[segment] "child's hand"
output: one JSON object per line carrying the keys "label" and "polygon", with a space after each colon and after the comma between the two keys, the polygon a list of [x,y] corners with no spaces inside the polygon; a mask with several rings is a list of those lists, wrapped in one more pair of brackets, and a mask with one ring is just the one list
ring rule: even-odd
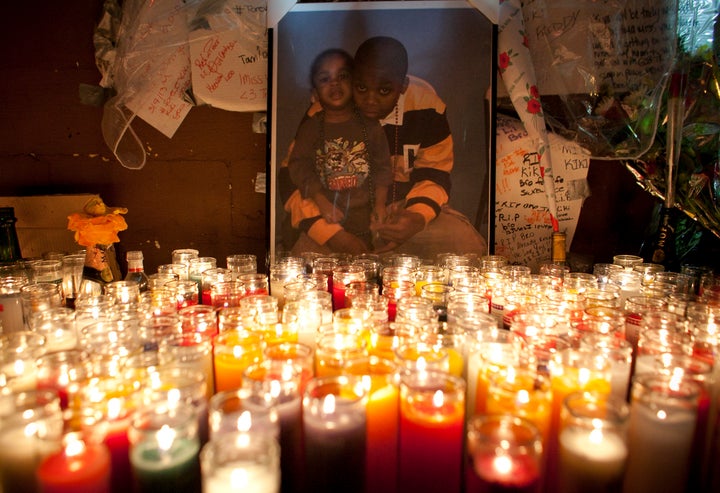
{"label": "child's hand", "polygon": [[323,218],[329,223],[338,223],[344,220],[345,217],[343,212],[338,208],[333,205],[326,197],[322,196],[315,199],[319,210]]}

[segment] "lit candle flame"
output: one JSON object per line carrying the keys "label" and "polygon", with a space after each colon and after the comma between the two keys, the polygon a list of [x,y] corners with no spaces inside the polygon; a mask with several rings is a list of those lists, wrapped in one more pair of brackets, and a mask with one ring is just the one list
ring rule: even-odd
{"label": "lit candle flame", "polygon": [[230,476],[230,483],[231,489],[236,490],[246,489],[249,485],[249,479],[247,471],[244,469],[232,469]]}
{"label": "lit candle flame", "polygon": [[247,432],[251,429],[252,425],[252,416],[250,412],[246,410],[241,413],[237,420],[237,430],[243,432]]}
{"label": "lit candle flame", "polygon": [[442,390],[437,390],[434,394],[432,400],[433,406],[437,408],[443,407],[444,403],[444,394]]}
{"label": "lit candle flame", "polygon": [[177,433],[167,424],[162,426],[156,434],[156,439],[159,447],[161,451],[166,452],[171,449],[176,437]]}
{"label": "lit candle flame", "polygon": [[322,410],[323,414],[331,414],[335,412],[335,397],[333,394],[329,394],[323,399]]}
{"label": "lit candle flame", "polygon": [[591,378],[591,371],[587,368],[580,368],[578,371],[578,381],[581,387],[587,385]]}
{"label": "lit candle flame", "polygon": [[506,475],[510,473],[512,469],[512,462],[508,456],[504,455],[499,455],[501,456],[496,456],[493,460],[493,466],[497,472],[503,475]]}

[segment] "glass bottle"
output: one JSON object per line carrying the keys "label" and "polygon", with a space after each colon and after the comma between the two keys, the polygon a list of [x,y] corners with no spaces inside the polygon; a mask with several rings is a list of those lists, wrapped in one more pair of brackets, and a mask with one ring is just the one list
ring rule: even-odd
{"label": "glass bottle", "polygon": [[140,292],[145,292],[148,288],[148,277],[144,270],[143,259],[143,255],[142,251],[128,251],[126,257],[128,268],[127,274],[125,278],[126,281],[134,281],[138,283]]}
{"label": "glass bottle", "polygon": [[0,263],[11,263],[22,259],[20,247],[15,224],[17,220],[14,215],[14,207],[0,207]]}

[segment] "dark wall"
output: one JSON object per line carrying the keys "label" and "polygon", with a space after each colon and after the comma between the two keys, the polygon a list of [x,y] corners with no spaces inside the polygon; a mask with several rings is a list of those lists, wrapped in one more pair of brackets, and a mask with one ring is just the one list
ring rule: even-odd
{"label": "dark wall", "polygon": [[102,0],[40,0],[33,2],[9,2],[5,7],[5,22],[0,34],[3,55],[0,59],[0,196],[76,193],[99,193],[108,205],[127,207],[128,230],[120,234],[119,257],[132,248],[144,251],[146,271],[154,272],[159,264],[170,262],[172,249],[195,248],[203,255],[218,258],[218,266],[225,266],[225,256],[234,253],[250,253],[258,255],[260,267],[266,246],[266,194],[255,192],[256,174],[266,170],[266,135],[251,132],[252,114],[223,111],[205,106],[193,108],[171,140],[139,119],[132,123],[147,151],[147,163],[142,170],[128,170],[117,162],[102,138],[100,127],[103,108],[80,103],[79,84],[98,85],[101,75],[95,64],[93,31],[101,15]]}

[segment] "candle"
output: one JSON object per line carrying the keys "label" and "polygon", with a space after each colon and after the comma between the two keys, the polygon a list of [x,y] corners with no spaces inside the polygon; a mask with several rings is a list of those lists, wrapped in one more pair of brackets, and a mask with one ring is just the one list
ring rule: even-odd
{"label": "candle", "polygon": [[202,485],[204,493],[278,493],[280,485],[279,447],[275,439],[266,435],[250,434],[237,432],[224,435],[213,440],[203,447],[200,457],[202,466]]}
{"label": "candle", "polygon": [[628,452],[625,437],[629,409],[624,400],[619,400],[602,395],[587,393],[572,393],[565,399],[562,417],[562,430],[559,437],[559,468],[561,493],[570,493],[620,491]]}
{"label": "candle", "polygon": [[215,392],[216,388],[213,368],[212,339],[209,335],[198,333],[183,333],[164,337],[159,342],[158,353],[161,364],[170,364],[204,374],[206,382],[206,395],[209,399]]}
{"label": "candle", "polygon": [[345,307],[345,292],[347,284],[356,281],[366,281],[365,272],[362,266],[358,265],[343,264],[333,267],[332,276],[332,298],[334,311]]}
{"label": "candle", "polygon": [[464,420],[465,416],[465,384],[463,380],[447,373],[434,371],[416,371],[403,375],[400,388],[399,471],[399,491],[418,493],[424,492],[433,493],[439,491],[459,491],[461,480]]}
{"label": "candle", "polygon": [[365,492],[366,422],[366,409],[367,396],[365,388],[358,377],[338,376],[340,377],[315,378],[308,383],[303,402],[303,425],[305,442],[306,484],[312,487],[313,493]]}
{"label": "candle", "polygon": [[292,493],[299,490],[299,482],[302,475],[302,410],[301,395],[303,370],[300,366],[280,360],[266,360],[250,366],[245,370],[243,378],[243,387],[249,388],[253,396],[271,404],[278,416],[280,427],[280,460],[282,479],[282,491]]}
{"label": "candle", "polygon": [[466,492],[471,493],[530,493],[539,491],[541,472],[542,450],[540,434],[536,427],[528,421],[518,417],[507,414],[505,415],[479,415],[472,418],[468,424],[467,437]]}
{"label": "candle", "polygon": [[193,410],[185,407],[172,409],[160,406],[139,412],[134,418],[128,433],[130,440],[130,459],[137,492],[195,493],[200,490],[200,472],[199,455],[200,445],[197,433],[197,419]]}
{"label": "candle", "polygon": [[110,491],[110,455],[107,447],[101,444],[85,443],[77,433],[70,433],[65,439],[65,446],[59,451],[45,458],[38,468],[37,476],[41,491],[45,493],[106,493]]}
{"label": "candle", "polygon": [[108,448],[111,458],[111,485],[114,492],[121,493],[129,491],[132,486],[131,468],[129,458],[129,447],[128,430],[130,422],[130,417],[134,409],[137,390],[132,383],[115,378],[95,378],[90,379],[82,389],[79,401],[81,408],[89,416],[96,420],[85,424],[94,431],[103,433],[103,442]]}
{"label": "candle", "polygon": [[399,393],[397,367],[392,361],[372,356],[352,366],[347,370],[352,374],[362,376],[362,381],[368,392],[367,415],[367,433],[366,478],[367,491],[381,493],[391,493],[397,491],[399,408]]}
{"label": "candle", "polygon": [[544,375],[532,369],[509,367],[491,375],[488,390],[488,397],[486,401],[486,414],[509,414],[528,420],[537,427],[545,443],[549,433],[552,402],[552,395],[548,378]]}
{"label": "candle", "polygon": [[546,450],[546,487],[548,491],[556,491],[558,487],[558,459],[559,449],[558,440],[560,431],[561,415],[563,404],[566,397],[573,392],[587,391],[610,395],[610,363],[603,355],[594,351],[585,349],[563,349],[555,354],[550,361],[552,400],[551,418]]}
{"label": "candle", "polygon": [[0,393],[0,490],[10,493],[35,493],[39,490],[36,475],[37,468],[42,459],[60,448],[63,423],[59,399],[56,392],[45,390],[43,391]]}
{"label": "candle", "polygon": [[221,391],[235,389],[241,386],[243,372],[247,367],[261,359],[263,348],[261,335],[247,331],[232,330],[218,335],[214,340],[214,351],[215,385],[216,391]]}
{"label": "candle", "polygon": [[632,390],[628,436],[629,453],[623,489],[634,493],[655,492],[686,492],[693,438],[697,420],[697,406],[700,389],[698,384],[681,375],[665,375],[647,374],[636,377]]}

